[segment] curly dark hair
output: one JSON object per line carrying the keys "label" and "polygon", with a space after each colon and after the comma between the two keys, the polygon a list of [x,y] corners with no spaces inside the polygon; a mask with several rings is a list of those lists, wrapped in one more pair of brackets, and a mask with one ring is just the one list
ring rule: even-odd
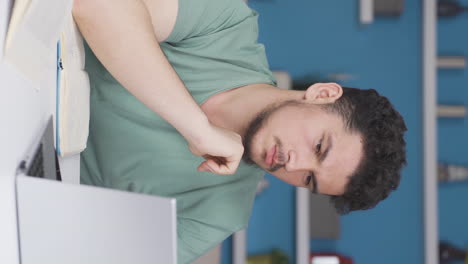
{"label": "curly dark hair", "polygon": [[364,154],[358,167],[352,175],[342,195],[330,196],[330,200],[339,214],[346,214],[352,211],[369,209],[374,207],[399,186],[401,169],[406,163],[406,155],[404,133],[407,129],[403,118],[394,108],[387,98],[380,95],[375,89],[366,90],[343,87],[343,95],[333,104],[324,105],[325,110],[339,115],[343,118],[347,130],[351,132],[357,132],[362,135],[363,141]]}

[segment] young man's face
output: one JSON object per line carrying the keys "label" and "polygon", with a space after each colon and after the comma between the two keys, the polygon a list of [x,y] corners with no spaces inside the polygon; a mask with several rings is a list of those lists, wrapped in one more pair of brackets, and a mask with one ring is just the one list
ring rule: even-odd
{"label": "young man's face", "polygon": [[263,169],[282,180],[295,186],[306,187],[321,194],[336,195],[343,194],[350,177],[359,165],[363,152],[363,146],[360,134],[346,131],[343,121],[338,115],[326,112],[318,106],[310,106],[294,103],[287,103],[270,110],[262,117],[253,122],[259,126],[245,135],[246,152],[243,159],[249,163],[253,162]]}

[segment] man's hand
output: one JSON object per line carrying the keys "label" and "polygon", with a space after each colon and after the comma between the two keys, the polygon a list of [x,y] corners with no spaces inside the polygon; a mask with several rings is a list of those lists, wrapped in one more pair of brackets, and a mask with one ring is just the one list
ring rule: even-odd
{"label": "man's hand", "polygon": [[199,165],[197,169],[200,171],[208,171],[217,174],[234,174],[238,167],[243,154],[244,149],[241,136],[234,132],[229,130],[211,125],[208,130],[203,136],[203,137],[196,142],[189,142],[189,150],[195,155],[204,157],[206,160]]}

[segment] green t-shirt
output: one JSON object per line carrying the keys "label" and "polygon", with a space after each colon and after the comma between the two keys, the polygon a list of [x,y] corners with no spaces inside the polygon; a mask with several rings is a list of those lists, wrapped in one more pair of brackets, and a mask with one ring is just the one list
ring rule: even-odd
{"label": "green t-shirt", "polygon": [[[168,123],[140,102],[115,80],[97,59],[86,44],[86,70],[89,74],[91,85],[91,107],[90,132],[86,150],[81,154],[81,183],[135,192],[177,198],[178,263],[189,263],[219,243],[232,233],[246,227],[250,214],[258,181],[263,177],[264,172],[258,168],[241,163],[235,175],[216,175],[195,170],[204,159],[191,154],[183,137]],[[211,96],[222,91],[254,83],[265,83],[274,84],[274,79],[268,67],[263,45],[257,43],[257,14],[246,6],[242,0],[179,0],[179,10],[175,27],[171,35],[161,46],[166,56],[198,104],[201,104]]]}

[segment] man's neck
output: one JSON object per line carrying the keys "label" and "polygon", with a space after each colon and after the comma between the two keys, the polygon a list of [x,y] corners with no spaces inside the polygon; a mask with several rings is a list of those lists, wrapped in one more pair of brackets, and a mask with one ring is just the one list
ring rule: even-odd
{"label": "man's neck", "polygon": [[253,84],[245,86],[219,93],[209,98],[201,107],[209,119],[214,125],[234,131],[243,137],[250,122],[262,111],[274,103],[280,103],[289,100],[301,100],[303,96],[303,92],[282,89],[266,84]]}

